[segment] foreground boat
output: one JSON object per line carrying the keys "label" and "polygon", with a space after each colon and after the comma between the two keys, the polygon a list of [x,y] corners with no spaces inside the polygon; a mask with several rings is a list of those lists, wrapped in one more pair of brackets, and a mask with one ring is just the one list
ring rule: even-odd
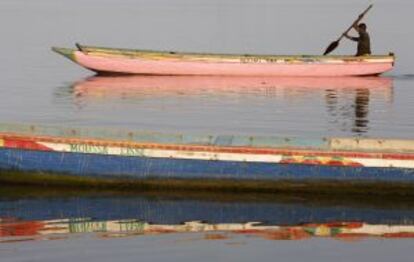
{"label": "foreground boat", "polygon": [[149,179],[164,180],[197,181],[201,184],[208,181],[279,182],[310,182],[400,183],[414,185],[414,141],[407,140],[339,138],[317,139],[295,139],[272,137],[228,136],[171,135],[148,132],[132,132],[112,131],[104,129],[81,129],[34,126],[0,125],[0,170],[30,171],[28,180],[38,172],[50,172],[54,174],[86,178],[103,178],[117,180],[145,181]]}
{"label": "foreground boat", "polygon": [[369,56],[356,57],[352,56],[310,56],[306,55],[290,56],[260,55],[239,55],[167,52],[96,47],[78,45],[78,49],[73,49],[53,47],[54,51],[63,55],[81,66],[101,74],[134,74],[157,75],[215,75],[238,76],[325,76],[333,77],[342,76],[372,76],[379,75],[392,69],[394,65],[395,59],[393,55]]}

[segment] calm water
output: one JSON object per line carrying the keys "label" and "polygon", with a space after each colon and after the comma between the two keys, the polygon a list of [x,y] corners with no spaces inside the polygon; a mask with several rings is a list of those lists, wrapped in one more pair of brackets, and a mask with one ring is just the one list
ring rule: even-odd
{"label": "calm water", "polygon": [[115,194],[85,191],[53,191],[16,187],[0,189],[0,256],[3,261],[25,261],[29,257],[34,261],[72,261],[76,259],[91,261],[136,261],[132,258],[138,255],[145,261],[163,261],[167,260],[182,261],[208,261],[212,258],[229,261],[251,261],[253,257],[271,261],[276,254],[284,254],[281,261],[324,261],[338,260],[343,261],[411,261],[411,251],[414,245],[414,202],[400,199],[378,201],[374,198],[348,199],[329,197],[308,198],[295,195],[263,195],[205,194],[199,193],[175,195],[158,192]]}
{"label": "calm water", "polygon": [[[263,86],[261,80],[222,84],[220,79],[212,79],[207,85],[205,80],[186,79],[168,84],[167,80],[155,80],[148,84],[138,79],[126,86],[120,81],[110,86],[103,84],[81,88],[82,82],[92,74],[50,51],[52,45],[72,47],[75,42],[105,46],[203,52],[297,54],[320,54],[366,5],[360,1],[319,0],[311,2],[303,0],[286,1],[280,0],[238,1],[234,0],[216,1],[157,0],[153,1],[43,0],[34,1],[4,0],[0,2],[0,25],[2,61],[0,65],[0,91],[3,99],[0,105],[0,122],[24,122],[82,126],[103,126],[168,132],[297,136],[314,137],[327,136],[412,137],[414,112],[413,65],[412,47],[414,43],[410,26],[414,19],[411,14],[414,4],[411,0],[379,1],[367,18],[375,53],[395,52],[398,59],[396,68],[390,75],[391,79],[389,84],[358,83],[348,84],[347,80],[336,83],[329,81],[309,84],[305,81],[288,84],[270,80]],[[344,41],[336,53],[351,54],[355,51],[354,43]]]}
{"label": "calm water", "polygon": [[[413,138],[414,124],[414,67],[412,27],[414,2],[406,0],[378,0],[367,19],[375,53],[395,52],[398,60],[395,70],[385,77],[376,79],[332,79],[185,77],[133,77],[107,78],[97,77],[50,51],[51,46],[72,47],[75,42],[104,46],[183,51],[228,53],[321,54],[328,44],[339,36],[359,12],[366,8],[366,0],[255,0],[70,0],[1,0],[0,5],[0,95],[0,122],[109,127],[167,132],[298,136],[302,137],[353,136]],[[75,193],[32,194],[0,185],[0,204],[0,261],[7,261],[86,261],[136,261],[137,256],[149,261],[231,261],[274,260],[276,253],[284,261],[410,261],[413,247],[414,206],[406,201],[336,200],[319,200],[294,197],[263,199],[257,196],[240,199],[233,197],[202,197],[143,195],[111,195]],[[336,53],[354,54],[355,44],[344,40]],[[255,227],[242,232],[236,230],[247,226],[249,222],[262,222],[262,228]],[[205,228],[219,228],[223,223],[229,227],[206,232]],[[182,228],[187,229],[195,229],[192,235]]]}

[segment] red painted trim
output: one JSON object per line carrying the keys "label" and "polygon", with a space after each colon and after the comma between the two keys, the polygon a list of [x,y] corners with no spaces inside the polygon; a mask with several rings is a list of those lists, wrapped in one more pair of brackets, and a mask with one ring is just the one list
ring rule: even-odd
{"label": "red painted trim", "polygon": [[382,236],[384,237],[389,238],[414,238],[414,233],[412,232],[400,232],[396,233],[386,233]]}
{"label": "red painted trim", "polygon": [[20,139],[4,139],[4,144],[3,146],[7,148],[27,149],[33,150],[50,151],[52,151],[52,149],[45,146],[39,144],[35,141],[26,140]]}
{"label": "red painted trim", "polygon": [[21,236],[33,236],[38,235],[40,230],[44,229],[45,224],[41,221],[28,221],[26,222],[4,223],[0,224],[0,237]]}

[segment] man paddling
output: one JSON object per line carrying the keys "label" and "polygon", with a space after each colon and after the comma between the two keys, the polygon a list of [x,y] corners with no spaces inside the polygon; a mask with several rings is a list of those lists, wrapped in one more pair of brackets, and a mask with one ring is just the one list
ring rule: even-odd
{"label": "man paddling", "polygon": [[354,37],[350,36],[346,33],[343,35],[347,38],[354,41],[358,42],[357,52],[356,56],[360,56],[369,55],[371,54],[370,39],[370,37],[367,31],[367,27],[365,23],[363,23],[357,24],[357,22],[353,24],[353,28],[359,33],[359,37]]}

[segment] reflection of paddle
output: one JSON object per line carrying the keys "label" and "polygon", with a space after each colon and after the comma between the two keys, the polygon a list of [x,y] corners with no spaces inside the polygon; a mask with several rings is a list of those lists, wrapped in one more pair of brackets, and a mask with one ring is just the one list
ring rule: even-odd
{"label": "reflection of paddle", "polygon": [[366,14],[373,6],[372,3],[364,12],[360,14],[358,18],[339,38],[339,39],[331,43],[328,47],[324,53],[324,55],[326,55],[330,53],[338,47],[339,43],[345,35],[346,34],[353,28],[353,25],[360,22]]}

